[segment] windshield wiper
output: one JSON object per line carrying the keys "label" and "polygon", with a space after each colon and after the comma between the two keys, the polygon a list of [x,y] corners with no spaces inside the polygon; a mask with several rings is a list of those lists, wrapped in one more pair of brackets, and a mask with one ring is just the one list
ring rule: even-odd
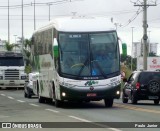
{"label": "windshield wiper", "polygon": [[77,78],[80,76],[85,66],[87,65],[89,57],[87,57],[87,58],[84,63],[84,64],[81,68],[77,76]]}

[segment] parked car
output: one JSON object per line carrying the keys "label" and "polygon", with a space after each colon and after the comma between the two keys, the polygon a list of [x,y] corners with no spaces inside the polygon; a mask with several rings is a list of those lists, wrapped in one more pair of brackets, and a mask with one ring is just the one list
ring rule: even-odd
{"label": "parked car", "polygon": [[34,73],[29,73],[28,77],[29,75],[28,79],[29,79],[24,88],[24,97],[26,98],[30,98],[34,95],[38,95],[35,93],[34,94],[33,87],[37,85],[34,84],[36,84],[38,77],[39,73],[37,72],[32,72]]}
{"label": "parked car", "polygon": [[155,105],[159,104],[160,98],[160,71],[134,71],[130,76],[128,80],[126,79],[122,80],[125,82],[123,89],[122,99],[123,103],[127,103],[129,99],[130,100],[132,104],[136,104],[138,100],[153,100]]}

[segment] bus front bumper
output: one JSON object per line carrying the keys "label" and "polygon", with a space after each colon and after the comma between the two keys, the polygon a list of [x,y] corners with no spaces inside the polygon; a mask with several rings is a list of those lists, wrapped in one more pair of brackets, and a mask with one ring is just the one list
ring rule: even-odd
{"label": "bus front bumper", "polygon": [[84,89],[71,88],[67,88],[63,86],[60,86],[61,100],[78,101],[76,100],[89,101],[96,101],[104,99],[119,99],[120,97],[121,92],[120,89],[121,85],[119,84],[120,85],[105,88],[101,89],[89,90],[91,89],[86,89],[82,90]]}

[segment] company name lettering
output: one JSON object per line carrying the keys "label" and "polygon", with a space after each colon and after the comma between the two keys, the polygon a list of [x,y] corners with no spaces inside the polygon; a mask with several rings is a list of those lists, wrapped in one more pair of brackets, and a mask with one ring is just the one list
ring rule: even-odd
{"label": "company name lettering", "polygon": [[151,65],[148,67],[153,68],[160,68],[160,65]]}

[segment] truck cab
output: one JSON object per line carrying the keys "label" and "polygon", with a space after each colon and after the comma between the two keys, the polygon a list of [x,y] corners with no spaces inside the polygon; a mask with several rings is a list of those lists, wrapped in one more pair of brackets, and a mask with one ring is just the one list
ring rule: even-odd
{"label": "truck cab", "polygon": [[25,82],[26,84],[27,76],[24,70],[25,70],[25,67],[22,53],[18,53],[12,52],[6,51],[8,52],[0,52],[0,88],[24,88]]}

